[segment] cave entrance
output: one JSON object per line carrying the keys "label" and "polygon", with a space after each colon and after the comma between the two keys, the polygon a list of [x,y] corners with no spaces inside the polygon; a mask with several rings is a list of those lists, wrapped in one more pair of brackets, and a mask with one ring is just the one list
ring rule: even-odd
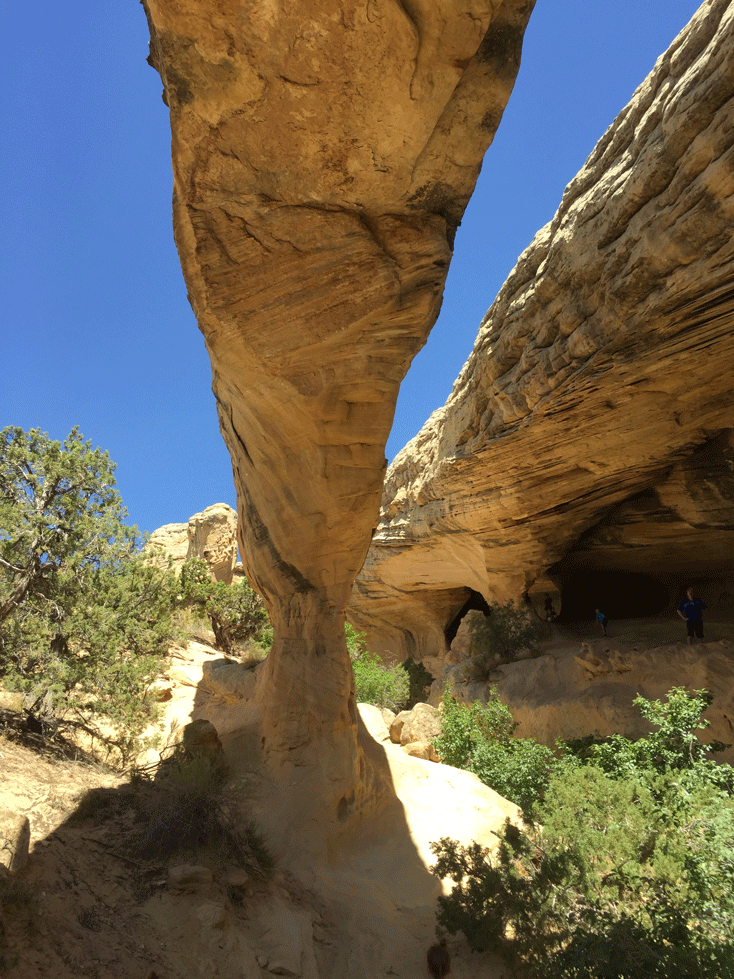
{"label": "cave entrance", "polygon": [[567,621],[593,619],[595,609],[600,608],[609,618],[622,619],[649,617],[657,615],[669,607],[670,597],[667,586],[657,578],[642,573],[600,569],[575,569],[563,575],[561,609],[561,619]]}
{"label": "cave entrance", "polygon": [[491,610],[485,598],[478,592],[471,589],[467,589],[469,596],[465,603],[451,621],[445,630],[445,636],[447,649],[450,649],[452,643],[457,633],[462,620],[467,613],[471,610],[481,611],[486,615],[491,614]]}

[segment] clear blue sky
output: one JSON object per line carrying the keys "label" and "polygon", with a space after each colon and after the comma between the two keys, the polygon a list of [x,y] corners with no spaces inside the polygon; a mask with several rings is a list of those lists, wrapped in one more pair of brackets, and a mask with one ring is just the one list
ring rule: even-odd
{"label": "clear blue sky", "polygon": [[[4,202],[0,220],[0,426],[38,427],[61,439],[75,426],[116,461],[118,485],[133,522],[148,532],[168,522],[179,522],[214,502],[236,503],[229,457],[218,430],[208,357],[188,303],[171,231],[170,131],[158,76],[146,63],[148,36],[143,8],[134,0],[40,4],[0,0],[0,30],[5,40],[0,65],[0,181]],[[440,319],[403,385],[387,453],[391,459],[445,399],[473,345],[479,323],[521,251],[556,210],[564,188],[655,61],[698,8],[694,0],[538,0],[526,36],[522,65],[516,87],[459,232]]]}

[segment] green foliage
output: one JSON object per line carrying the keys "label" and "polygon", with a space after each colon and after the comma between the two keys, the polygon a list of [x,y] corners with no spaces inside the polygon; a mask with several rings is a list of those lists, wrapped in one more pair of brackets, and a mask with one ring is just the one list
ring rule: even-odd
{"label": "green foliage", "polygon": [[530,607],[519,607],[511,600],[503,605],[493,601],[490,606],[491,612],[483,617],[477,616],[471,620],[471,651],[475,658],[473,679],[486,680],[497,665],[513,660],[521,650],[533,648],[545,635],[545,626]]}
{"label": "green foliage", "polygon": [[658,730],[636,741],[631,741],[616,734],[589,748],[589,760],[616,778],[628,777],[639,772],[694,771],[706,781],[714,781],[723,788],[727,786],[730,773],[729,766],[718,766],[715,762],[706,760],[706,754],[722,752],[727,746],[717,740],[707,745],[699,741],[695,732],[707,728],[710,722],[701,717],[714,698],[706,689],[690,692],[680,686],[668,691],[666,704],[638,696],[634,701],[644,718]]}
{"label": "green foliage", "polygon": [[[509,947],[539,979],[630,979],[641,975],[662,979],[730,979],[734,976],[734,798],[720,786],[732,784],[730,766],[715,766],[703,757],[708,749],[690,735],[706,726],[700,717],[712,699],[703,690],[691,693],[675,687],[665,705],[638,698],[638,707],[657,730],[641,741],[591,746],[586,765],[578,757],[562,760],[552,774],[536,820],[519,829],[506,823],[495,858],[476,844],[466,848],[447,838],[432,845],[437,861],[433,872],[456,883],[450,895],[439,898],[439,924],[451,932],[464,931],[472,948]],[[613,764],[615,744],[622,754],[621,764]]]}
{"label": "green foliage", "polygon": [[379,656],[371,654],[366,650],[352,662],[355,680],[357,701],[361,703],[368,703],[398,711],[402,709],[407,701],[409,693],[409,677],[401,665],[386,667]]}
{"label": "green foliage", "polygon": [[[210,619],[217,647],[229,655],[233,654],[238,643],[261,639],[269,623],[267,613],[261,598],[245,580],[229,585],[221,581],[213,581],[205,562],[199,559],[192,559],[184,564],[180,574],[182,601],[189,607],[198,609]],[[269,638],[272,645],[272,630]]]}
{"label": "green foliage", "polygon": [[60,715],[74,715],[85,726],[91,713],[105,713],[117,728],[119,734],[110,738],[124,757],[132,750],[141,731],[155,716],[155,705],[144,697],[147,687],[158,669],[173,634],[172,611],[176,603],[177,581],[170,572],[148,566],[141,556],[138,529],[125,524],[127,512],[115,487],[114,465],[107,454],[90,446],[75,428],[63,443],[52,441],[47,434],[10,427],[0,431],[0,670],[7,685],[24,692],[32,709],[56,724]]}
{"label": "green foliage", "polygon": [[347,649],[351,660],[354,661],[367,652],[366,637],[364,633],[359,631],[353,626],[349,622],[345,622],[344,630]]}
{"label": "green foliage", "polygon": [[345,641],[352,665],[355,681],[357,702],[368,703],[398,711],[404,708],[409,698],[410,681],[407,672],[399,665],[388,667],[383,664],[381,657],[371,654],[367,648],[364,634],[347,622],[345,626]]}
{"label": "green foliage", "polygon": [[487,705],[476,702],[468,706],[457,701],[449,691],[445,691],[442,701],[442,732],[433,744],[444,763],[473,772],[487,785],[525,810],[530,811],[545,789],[553,760],[553,751],[531,739],[518,739],[513,737],[515,726],[510,709],[499,700],[496,687],[491,687]]}
{"label": "green foliage", "polygon": [[254,641],[262,650],[264,655],[267,655],[273,645],[274,635],[272,625],[268,622],[261,631],[258,637],[256,637]]}

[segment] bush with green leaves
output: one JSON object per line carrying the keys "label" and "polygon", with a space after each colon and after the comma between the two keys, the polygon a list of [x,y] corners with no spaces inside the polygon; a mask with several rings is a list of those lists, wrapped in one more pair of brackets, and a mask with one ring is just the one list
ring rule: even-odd
{"label": "bush with green leaves", "polygon": [[512,736],[516,726],[509,708],[499,700],[497,689],[494,685],[490,690],[488,702],[484,705],[477,701],[470,705],[459,702],[448,689],[444,691],[441,710],[441,733],[434,741],[435,748],[444,763],[473,772],[487,785],[528,812],[544,792],[554,760],[553,751],[533,739],[519,739]]}
{"label": "bush with green leaves", "polygon": [[401,665],[385,666],[378,655],[374,655],[365,650],[352,661],[352,665],[355,679],[357,702],[367,703],[397,711],[402,710],[408,700],[410,683],[408,675]]}
{"label": "bush with green leaves", "polygon": [[520,606],[511,600],[503,605],[497,602],[490,603],[490,614],[473,617],[470,624],[471,642],[471,651],[475,659],[473,665],[474,679],[486,679],[498,664],[511,661],[524,649],[531,649],[546,635],[546,626],[537,616],[530,605]]}
{"label": "bush with green leaves", "polygon": [[729,766],[720,766],[705,756],[723,751],[727,746],[717,740],[705,745],[698,738],[695,731],[704,730],[711,724],[701,716],[713,701],[713,695],[705,690],[689,691],[679,686],[668,691],[666,703],[650,701],[638,695],[633,702],[645,719],[657,729],[645,737],[632,741],[620,735],[613,735],[589,746],[588,760],[616,778],[633,776],[640,772],[690,771],[696,773],[696,777],[731,789],[731,770]]}
{"label": "bush with green leaves", "polygon": [[366,634],[358,630],[350,622],[345,622],[344,628],[347,651],[352,661],[354,661],[364,654],[367,650],[366,639]]}
{"label": "bush with green leaves", "polygon": [[127,512],[115,487],[114,466],[108,454],[86,442],[75,427],[62,444],[40,431],[9,427],[0,431],[0,672],[6,685],[25,692],[30,711],[41,712],[56,725],[60,716],[88,727],[91,715],[103,712],[118,729],[109,739],[125,757],[133,750],[138,736],[156,714],[155,704],[144,696],[174,635],[172,615],[177,599],[178,583],[170,571],[149,566],[141,554],[142,541],[136,527],[126,525]]}
{"label": "bush with green leaves", "polygon": [[506,948],[539,979],[629,979],[643,975],[655,979],[726,979],[734,978],[734,802],[730,790],[732,770],[729,766],[712,766],[694,732],[705,725],[700,716],[711,701],[708,693],[674,688],[665,703],[643,701],[638,704],[657,730],[634,744],[619,767],[608,763],[614,752],[601,751],[597,757],[610,770],[604,770],[592,756],[586,763],[573,756],[559,763],[550,778],[543,803],[522,829],[507,823],[500,835],[500,847],[495,856],[477,844],[465,847],[447,838],[431,845],[437,858],[434,874],[454,880],[452,894],[439,898],[439,924],[450,932],[464,931],[472,949]]}
{"label": "bush with green leaves", "polygon": [[[263,601],[245,579],[229,585],[222,581],[213,581],[206,562],[200,559],[193,559],[185,562],[180,574],[182,602],[188,607],[196,609],[208,617],[214,632],[217,647],[229,655],[235,654],[238,644],[252,641],[256,643],[263,638],[265,631],[269,626],[269,621]],[[269,641],[272,645],[272,633]]]}

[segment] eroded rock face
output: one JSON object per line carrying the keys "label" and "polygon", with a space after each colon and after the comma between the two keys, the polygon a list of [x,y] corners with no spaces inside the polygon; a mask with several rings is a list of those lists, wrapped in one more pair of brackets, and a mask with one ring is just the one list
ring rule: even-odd
{"label": "eroded rock face", "polygon": [[187,557],[188,547],[188,523],[171,523],[158,528],[152,532],[146,545],[146,553],[157,564],[165,567],[170,557],[172,565],[176,570],[180,570]]}
{"label": "eroded rock face", "polygon": [[450,624],[472,595],[503,601],[529,592],[557,599],[565,559],[584,573],[596,565],[643,571],[665,568],[687,579],[704,574],[726,577],[734,547],[732,428],[734,424],[734,109],[734,3],[714,0],[703,5],[598,144],[581,172],[567,188],[557,214],[524,252],[482,324],[475,347],[447,402],[396,458],[387,475],[378,532],[355,589],[349,617],[367,633],[372,648],[420,658],[443,655]]}
{"label": "eroded rock face", "polygon": [[228,504],[220,503],[208,507],[200,513],[194,514],[189,520],[187,529],[188,545],[186,559],[198,558],[206,561],[214,580],[231,584],[237,559],[237,513]]}
{"label": "eroded rock face", "polygon": [[152,533],[146,546],[147,553],[161,566],[166,566],[169,560],[174,570],[178,572],[187,560],[198,559],[205,561],[214,580],[232,583],[237,562],[237,512],[225,503],[217,503],[190,517],[187,523],[166,524]]}
{"label": "eroded rock face", "polygon": [[337,797],[340,819],[360,805],[351,787],[360,778],[353,681],[343,635],[343,612],[375,527],[385,468],[384,451],[400,382],[438,314],[455,231],[515,80],[523,34],[534,0],[417,0],[408,5],[386,1],[346,6],[336,0],[269,5],[230,0],[144,0],[151,30],[151,62],[161,75],[172,124],[175,235],[190,298],[210,353],[221,428],[231,453],[238,496],[240,550],[247,572],[267,603],[276,638],[260,687],[264,710],[264,744],[273,761],[293,762],[307,746],[321,742],[325,798]]}

